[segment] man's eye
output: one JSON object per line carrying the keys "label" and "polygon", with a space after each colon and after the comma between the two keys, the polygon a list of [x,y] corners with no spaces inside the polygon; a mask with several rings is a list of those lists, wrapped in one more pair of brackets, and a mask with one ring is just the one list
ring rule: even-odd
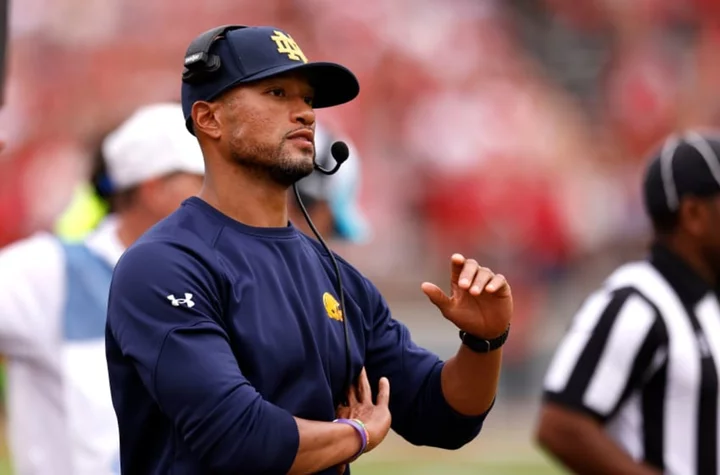
{"label": "man's eye", "polygon": [[309,96],[307,96],[306,98],[305,96],[305,101],[308,105],[312,106],[313,104],[313,97]]}
{"label": "man's eye", "polygon": [[284,89],[278,88],[277,88],[269,91],[269,95],[270,94],[277,97],[283,97],[285,96],[285,92]]}

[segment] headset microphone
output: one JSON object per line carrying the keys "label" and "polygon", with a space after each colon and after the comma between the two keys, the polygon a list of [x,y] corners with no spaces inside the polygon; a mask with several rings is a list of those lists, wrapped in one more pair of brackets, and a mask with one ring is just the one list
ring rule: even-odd
{"label": "headset microphone", "polygon": [[336,163],[336,165],[330,170],[325,169],[316,162],[315,161],[314,168],[317,170],[326,175],[331,175],[337,172],[342,164],[349,158],[349,149],[346,143],[342,141],[337,141],[332,144],[330,152],[332,156]]}
{"label": "headset microphone", "polygon": [[[347,405],[348,403],[346,394],[347,390],[352,384],[351,342],[349,332],[347,320],[348,316],[346,312],[344,291],[340,269],[333,253],[316,228],[310,217],[308,212],[301,199],[297,184],[294,184],[293,187],[296,200],[309,226],[326,252],[327,252],[333,265],[336,277],[336,290],[338,294],[343,326],[345,343],[346,369],[346,378],[341,403]],[[315,161],[314,168],[325,175],[331,175],[337,172],[342,164],[349,158],[349,149],[346,143],[341,141],[337,141],[332,144],[330,151],[332,156],[336,163],[334,167],[330,170],[323,168]]]}

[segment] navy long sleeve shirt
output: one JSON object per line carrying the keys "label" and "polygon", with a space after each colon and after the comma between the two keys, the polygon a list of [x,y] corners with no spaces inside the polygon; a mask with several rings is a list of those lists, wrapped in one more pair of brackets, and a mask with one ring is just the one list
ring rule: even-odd
{"label": "navy long sleeve shirt", "polygon": [[[391,382],[392,429],[412,444],[454,449],[466,444],[480,432],[485,415],[465,418],[447,405],[441,390],[440,375],[443,364],[436,355],[414,344],[406,327],[394,319],[378,290],[352,266],[338,258],[346,295],[346,315],[341,317],[336,307],[335,275],[331,260],[320,245],[290,225],[283,228],[254,228],[236,222],[198,198],[189,198],[179,210],[150,230],[122,256],[115,270],[110,291],[106,336],[107,356],[113,402],[119,423],[122,473],[131,475],[284,474],[292,466],[300,439],[293,416],[318,421],[333,421],[346,375],[343,318],[347,319],[352,345],[352,372],[356,378],[364,364],[376,392],[379,378],[386,375]],[[334,468],[321,473],[337,473]]]}

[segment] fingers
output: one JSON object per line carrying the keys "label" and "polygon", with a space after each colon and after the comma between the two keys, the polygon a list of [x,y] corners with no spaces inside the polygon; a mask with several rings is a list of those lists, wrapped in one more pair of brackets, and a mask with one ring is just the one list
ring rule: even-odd
{"label": "fingers", "polygon": [[348,389],[347,394],[347,398],[348,406],[354,406],[358,404],[359,400],[359,399],[357,391],[356,384],[352,384]]}
{"label": "fingers", "polygon": [[[451,283],[455,285],[462,290],[469,291],[471,295],[478,296],[484,291],[491,293],[495,293],[499,291],[502,293],[510,292],[509,286],[504,276],[494,274],[491,269],[480,266],[476,260],[472,259],[465,259],[465,257],[456,253],[451,257]],[[436,305],[439,304],[435,301],[441,299],[438,291],[443,292],[435,286],[431,284],[423,284],[423,290]]]}
{"label": "fingers", "polygon": [[450,303],[450,297],[445,294],[439,287],[431,283],[426,282],[422,284],[421,288],[426,295],[434,305],[441,309]]}
{"label": "fingers", "polygon": [[486,291],[490,293],[497,294],[509,294],[511,290],[509,284],[506,279],[502,274],[495,274],[488,284],[485,287]]}
{"label": "fingers", "polygon": [[377,401],[376,405],[381,406],[389,406],[390,390],[390,384],[388,378],[382,377],[379,381]]}
{"label": "fingers", "polygon": [[361,402],[365,402],[371,400],[371,396],[372,392],[367,375],[365,368],[363,367],[360,374],[358,381],[356,385],[357,386],[358,400]]}
{"label": "fingers", "polygon": [[451,284],[455,285],[459,281],[462,270],[465,263],[465,257],[458,253],[456,253],[451,256]]}
{"label": "fingers", "polygon": [[477,273],[480,268],[479,264],[473,259],[468,259],[464,261],[461,269],[457,283],[460,289],[465,290],[469,290]]}
{"label": "fingers", "polygon": [[494,278],[494,274],[489,268],[479,267],[478,271],[470,288],[470,294],[474,296],[480,295],[489,283]]}

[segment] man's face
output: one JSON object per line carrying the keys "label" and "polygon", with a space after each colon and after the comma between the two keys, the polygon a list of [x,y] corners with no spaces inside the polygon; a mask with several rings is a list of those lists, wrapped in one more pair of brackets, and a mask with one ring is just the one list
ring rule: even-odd
{"label": "man's face", "polygon": [[221,98],[223,115],[221,146],[227,152],[234,163],[270,179],[282,186],[288,187],[312,172],[315,154],[314,139],[315,115],[312,108],[313,90],[303,75],[284,75],[259,81],[233,89]]}
{"label": "man's face", "polygon": [[203,177],[200,175],[182,172],[177,172],[152,181],[145,184],[145,191],[146,206],[153,215],[153,219],[158,220],[164,219],[178,208],[184,200],[199,193],[203,184]]}
{"label": "man's face", "polygon": [[705,208],[703,214],[703,231],[700,239],[703,253],[718,279],[720,279],[720,195],[716,195],[703,201],[703,207]]}

